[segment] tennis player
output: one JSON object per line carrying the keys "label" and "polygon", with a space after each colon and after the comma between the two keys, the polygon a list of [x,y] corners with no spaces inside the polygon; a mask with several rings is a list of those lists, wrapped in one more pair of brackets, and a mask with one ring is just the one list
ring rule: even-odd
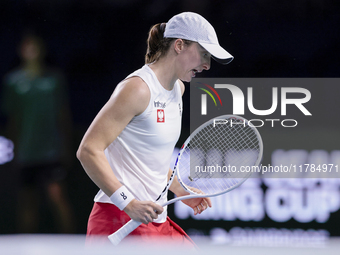
{"label": "tennis player", "polygon": [[[172,171],[169,167],[172,153],[181,132],[182,96],[184,92],[184,85],[182,81],[190,82],[193,77],[204,70],[209,70],[211,57],[223,64],[229,63],[234,57],[220,46],[214,29],[210,23],[200,15],[190,12],[184,12],[173,17],[166,23],[154,25],[149,32],[144,66],[131,74],[118,84],[111,97],[97,115],[84,136],[77,152],[77,156],[86,172],[89,176],[100,189],[94,200],[94,205],[88,221],[87,242],[98,240],[98,236],[104,236],[106,241],[108,236],[116,231],[132,218],[143,223],[129,235],[139,235],[141,240],[152,240],[162,237],[170,238],[179,242],[191,244],[191,240],[186,233],[167,216],[167,208],[162,208],[159,204],[163,204],[167,199],[165,195],[158,203],[154,203],[166,185]],[[202,212],[212,206],[209,198],[198,198],[181,201],[193,209],[195,215]],[[177,196],[182,196],[187,194],[176,179],[169,189]]]}

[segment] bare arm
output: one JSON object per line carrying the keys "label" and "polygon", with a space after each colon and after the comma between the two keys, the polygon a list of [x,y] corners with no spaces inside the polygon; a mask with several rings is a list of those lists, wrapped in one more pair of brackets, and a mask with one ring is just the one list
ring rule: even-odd
{"label": "bare arm", "polygon": [[[141,114],[146,108],[150,99],[150,92],[146,84],[139,77],[133,77],[119,84],[109,100],[100,111],[91,124],[84,136],[77,152],[77,157],[80,161],[85,171],[92,180],[104,193],[110,197],[114,192],[122,186],[114,174],[105,156],[104,151],[117,137],[122,131],[134,116]],[[125,207],[124,211],[132,218],[147,224],[150,220],[146,221],[145,217],[150,217],[157,218],[155,211],[159,214],[163,210],[161,207],[151,202],[146,202],[142,203],[134,199]]]}
{"label": "bare arm", "polygon": [[[209,207],[213,207],[212,206],[211,198],[207,197],[205,198],[193,198],[182,200],[182,202],[190,207],[194,210],[194,215],[202,213],[205,210]],[[191,194],[190,193],[184,190],[184,189],[179,182],[177,177],[176,175],[169,189],[171,191],[178,197],[183,196]],[[168,173],[168,180],[169,180],[172,173],[172,172],[171,168]],[[201,193],[203,194],[200,190],[193,188],[197,193]]]}

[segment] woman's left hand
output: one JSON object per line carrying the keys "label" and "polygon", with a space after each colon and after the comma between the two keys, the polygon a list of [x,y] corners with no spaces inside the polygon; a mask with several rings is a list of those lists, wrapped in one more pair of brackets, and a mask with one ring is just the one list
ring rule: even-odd
{"label": "woman's left hand", "polygon": [[[204,197],[206,198],[193,198],[182,200],[182,202],[190,207],[194,210],[194,215],[200,214],[201,213],[209,207],[212,207],[212,203],[210,198],[208,197]],[[203,192],[195,188],[189,188],[191,189],[197,193],[200,194],[204,194]]]}

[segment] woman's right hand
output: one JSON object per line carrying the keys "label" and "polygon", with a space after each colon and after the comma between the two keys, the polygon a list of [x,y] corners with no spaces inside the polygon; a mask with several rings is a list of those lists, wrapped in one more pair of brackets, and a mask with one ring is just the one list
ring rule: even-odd
{"label": "woman's right hand", "polygon": [[158,218],[158,215],[162,213],[165,210],[161,206],[153,202],[149,201],[139,201],[135,199],[133,199],[124,209],[124,211],[128,214],[131,219],[147,224]]}

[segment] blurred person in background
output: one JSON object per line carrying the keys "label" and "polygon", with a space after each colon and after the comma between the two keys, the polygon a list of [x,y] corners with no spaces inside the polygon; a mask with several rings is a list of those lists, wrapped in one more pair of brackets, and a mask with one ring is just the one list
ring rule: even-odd
{"label": "blurred person in background", "polygon": [[[73,153],[71,152],[72,130],[71,118],[65,80],[63,74],[58,70],[46,66],[45,61],[46,48],[42,38],[32,33],[25,33],[18,49],[21,65],[16,69],[7,74],[4,79],[3,97],[1,101],[2,109],[7,119],[6,124],[7,136],[14,142],[15,148],[14,166],[19,172],[18,208],[17,209],[18,227],[17,231],[22,233],[51,232],[71,233],[75,231],[71,208],[67,198],[63,182],[67,174],[67,169],[71,166]],[[54,228],[46,227],[46,215],[48,211],[53,217]]]}

